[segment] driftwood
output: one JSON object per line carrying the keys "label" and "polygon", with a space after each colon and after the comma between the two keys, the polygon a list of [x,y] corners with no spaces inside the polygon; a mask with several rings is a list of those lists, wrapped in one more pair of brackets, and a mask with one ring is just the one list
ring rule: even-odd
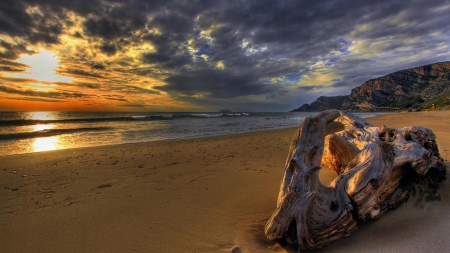
{"label": "driftwood", "polygon": [[[347,236],[356,229],[358,222],[377,219],[380,215],[407,200],[416,189],[427,201],[440,199],[438,188],[440,182],[445,179],[446,169],[438,150],[434,135],[431,130],[423,127],[407,127],[400,129],[390,129],[384,126],[374,127],[358,117],[344,111],[327,110],[314,117],[307,117],[300,126],[298,132],[291,145],[286,164],[277,202],[277,208],[265,226],[265,234],[269,240],[283,239],[290,243],[298,243],[300,249],[311,248],[318,248],[337,239]],[[325,167],[333,170],[339,175],[327,187],[321,183],[318,176],[318,170]]]}

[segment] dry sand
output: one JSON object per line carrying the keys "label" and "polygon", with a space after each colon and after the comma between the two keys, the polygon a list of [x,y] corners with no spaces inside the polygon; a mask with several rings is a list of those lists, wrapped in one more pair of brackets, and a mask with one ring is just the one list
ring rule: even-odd
{"label": "dry sand", "polygon": [[[290,142],[297,128],[284,129],[213,137],[56,151],[0,157],[0,252],[10,253],[31,252],[230,252],[233,246],[239,245],[243,252],[297,252],[297,247],[281,245],[266,240],[263,231],[265,223],[275,208],[279,187]],[[356,231],[349,236],[312,252],[450,252],[450,189],[448,181],[441,186],[442,201],[417,204],[411,201],[383,215],[379,220],[361,225]],[[437,136],[439,150],[450,168],[450,111],[395,114],[366,119],[377,126],[400,127],[414,125],[430,127]],[[320,173],[325,180],[331,179],[335,175],[326,171]]]}

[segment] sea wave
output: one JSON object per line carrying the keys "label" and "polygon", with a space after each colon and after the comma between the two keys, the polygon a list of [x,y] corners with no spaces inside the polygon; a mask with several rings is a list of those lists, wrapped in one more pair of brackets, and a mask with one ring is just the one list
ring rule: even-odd
{"label": "sea wave", "polygon": [[221,113],[219,114],[191,114],[192,117],[203,118],[214,118],[221,117],[224,115]]}
{"label": "sea wave", "polygon": [[0,134],[0,140],[15,140],[32,138],[45,137],[66,134],[81,132],[94,131],[101,131],[110,129],[111,128],[103,127],[92,127],[90,128],[82,128],[60,129],[47,129],[38,131],[28,132],[18,133]]}
{"label": "sea wave", "polygon": [[164,120],[169,120],[179,118],[216,118],[224,116],[244,115],[248,117],[249,113],[235,114],[230,115],[221,113],[216,114],[214,113],[178,113],[176,114],[169,114],[147,115],[142,115],[110,117],[88,118],[77,118],[55,119],[24,119],[0,120],[0,127],[5,126],[23,126],[43,124],[75,123],[85,123],[108,122],[131,121],[141,121]]}
{"label": "sea wave", "polygon": [[26,119],[20,120],[0,120],[0,126],[22,126],[31,125],[46,124],[69,123],[74,123],[87,122],[85,123],[94,122],[108,122],[121,121],[150,120],[162,120],[171,119],[173,115],[151,115],[149,116],[129,116],[123,117],[101,118],[80,118],[60,119],[36,120],[32,119],[30,120]]}

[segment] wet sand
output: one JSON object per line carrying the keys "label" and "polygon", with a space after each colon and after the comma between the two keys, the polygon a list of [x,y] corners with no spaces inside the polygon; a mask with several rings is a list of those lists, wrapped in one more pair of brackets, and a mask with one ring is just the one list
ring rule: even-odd
{"label": "wet sand", "polygon": [[[297,252],[296,246],[281,245],[266,240],[263,231],[265,223],[275,209],[276,201],[289,146],[297,128],[283,129],[212,137],[54,151],[0,157],[0,252],[231,252],[231,248],[237,245],[245,252]],[[417,205],[411,201],[385,214],[377,221],[363,224],[351,235],[313,252],[450,252],[450,189],[446,181],[441,187],[442,201]],[[437,136],[439,148],[447,166],[450,167],[450,111],[438,112],[403,113],[380,116],[366,120],[377,126],[400,127],[414,125],[429,127]],[[324,181],[335,177],[332,171],[320,171]]]}

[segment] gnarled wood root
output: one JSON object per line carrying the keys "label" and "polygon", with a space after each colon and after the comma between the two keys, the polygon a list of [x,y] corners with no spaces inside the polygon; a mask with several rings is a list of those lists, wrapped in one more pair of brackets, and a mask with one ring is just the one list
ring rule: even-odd
{"label": "gnarled wood root", "polygon": [[[386,211],[395,207],[407,200],[415,185],[427,190],[423,193],[427,200],[441,199],[438,193],[439,183],[446,178],[446,169],[438,150],[434,135],[431,130],[421,127],[407,127],[400,129],[390,129],[384,126],[374,127],[358,117],[343,111],[327,110],[314,117],[307,117],[302,123],[291,145],[286,164],[277,202],[277,208],[265,226],[265,234],[269,240],[284,239],[290,243],[298,243],[300,249],[320,247],[335,240],[348,235],[357,228],[357,222],[376,219]],[[319,181],[318,172],[322,167],[327,167],[337,172],[338,176],[328,187]]]}

